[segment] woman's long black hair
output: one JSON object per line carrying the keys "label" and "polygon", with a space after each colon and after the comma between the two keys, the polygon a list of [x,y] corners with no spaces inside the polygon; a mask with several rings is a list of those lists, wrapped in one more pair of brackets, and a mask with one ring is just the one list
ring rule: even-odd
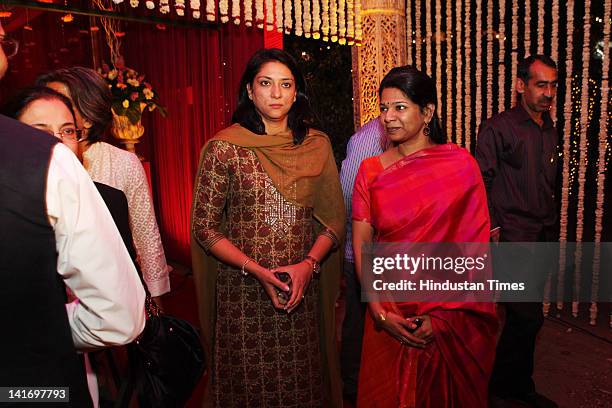
{"label": "woman's long black hair", "polygon": [[282,49],[261,49],[255,53],[248,62],[242,77],[240,84],[237,107],[232,116],[232,123],[237,123],[256,134],[265,135],[265,126],[251,99],[248,97],[247,84],[252,87],[255,77],[265,63],[275,61],[283,64],[290,70],[295,80],[296,90],[296,100],[293,104],[288,114],[288,127],[293,131],[294,144],[301,144],[308,132],[309,127],[320,129],[319,122],[311,106],[307,93],[305,80],[294,59]]}
{"label": "woman's long black hair", "polygon": [[398,89],[408,97],[411,101],[419,106],[422,112],[428,104],[432,104],[436,107],[429,125],[430,131],[429,136],[432,142],[439,144],[445,144],[447,141],[442,129],[437,113],[437,92],[435,82],[426,74],[411,66],[403,66],[394,68],[384,77],[379,88],[379,98],[382,94],[382,91],[387,88],[394,88]]}

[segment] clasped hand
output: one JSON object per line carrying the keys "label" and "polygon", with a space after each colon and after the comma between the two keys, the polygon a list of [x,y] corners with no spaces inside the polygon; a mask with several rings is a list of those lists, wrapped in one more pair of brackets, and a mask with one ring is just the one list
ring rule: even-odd
{"label": "clasped hand", "polygon": [[[385,316],[384,320],[378,321],[378,326],[383,329],[402,344],[417,348],[423,348],[433,340],[433,333],[430,316],[426,315],[405,318],[389,310]],[[417,317],[422,320],[421,326],[417,328],[417,325],[413,322]]]}

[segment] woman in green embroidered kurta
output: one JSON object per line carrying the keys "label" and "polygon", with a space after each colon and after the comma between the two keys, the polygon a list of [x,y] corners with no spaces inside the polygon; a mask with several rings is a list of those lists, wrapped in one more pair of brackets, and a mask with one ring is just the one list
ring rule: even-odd
{"label": "woman in green embroidered kurta", "polygon": [[[195,188],[192,214],[193,254],[203,336],[208,353],[210,387],[206,390],[205,405],[221,407],[340,407],[342,403],[334,333],[333,308],[339,280],[339,261],[332,254],[343,238],[344,210],[341,190],[330,144],[326,135],[314,129],[314,119],[305,92],[304,80],[290,56],[279,50],[261,50],[250,59],[241,82],[239,105],[233,117],[233,125],[217,134],[203,149]],[[285,304],[279,299],[277,292],[287,287],[275,277],[274,272],[288,272],[292,279],[292,295]],[[320,261],[323,269],[320,276],[316,274]]]}

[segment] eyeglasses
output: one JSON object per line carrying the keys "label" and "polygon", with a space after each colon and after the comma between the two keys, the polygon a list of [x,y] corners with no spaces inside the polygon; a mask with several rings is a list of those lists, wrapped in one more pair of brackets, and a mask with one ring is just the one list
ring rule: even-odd
{"label": "eyeglasses", "polygon": [[58,136],[64,141],[68,140],[69,141],[80,141],[81,139],[82,130],[74,128],[69,127],[61,129],[59,132],[54,132],[51,130],[44,130],[49,134],[53,136]]}
{"label": "eyeglasses", "polygon": [[16,55],[18,51],[19,47],[19,42],[16,40],[5,35],[0,35],[0,45],[2,48],[7,58],[10,58]]}

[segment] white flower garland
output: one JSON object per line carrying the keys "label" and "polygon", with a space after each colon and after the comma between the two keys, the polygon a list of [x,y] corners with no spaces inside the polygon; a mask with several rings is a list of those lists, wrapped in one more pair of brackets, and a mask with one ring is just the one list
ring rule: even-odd
{"label": "white flower garland", "polygon": [[[457,97],[453,98],[452,89],[453,89],[452,82],[452,23],[453,25],[451,2],[447,0],[446,3],[446,29],[445,33],[446,55],[445,67],[446,77],[445,104],[446,102],[446,133],[448,141],[452,141],[453,130],[451,126],[453,122],[452,112],[453,104],[456,103]],[[441,93],[441,90],[437,91]]]}
{"label": "white flower garland", "polygon": [[300,0],[296,0],[294,4],[295,29],[295,34],[300,37],[303,33],[302,12],[302,4]]}
{"label": "white flower garland", "polygon": [[318,39],[322,36],[320,34],[321,24],[321,19],[320,12],[321,14],[320,5],[320,0],[313,0],[313,8],[312,12],[313,16],[313,37],[314,39]]}
{"label": "white flower garland", "polygon": [[[611,17],[612,1],[606,0],[604,8],[603,48],[604,52],[602,68],[601,101],[599,131],[599,150],[597,180],[597,194],[595,216],[595,243],[601,243],[601,232],[603,227],[602,223],[604,211],[605,180],[606,168],[607,139],[609,134],[608,129],[609,74],[610,48],[610,21]],[[600,266],[600,245],[596,245],[593,261],[593,279],[591,293],[593,300],[590,309],[590,324],[595,326],[598,312],[596,300],[598,300]]]}
{"label": "white flower garland", "polygon": [[337,22],[338,24],[337,15],[337,9],[338,7],[337,0],[331,0],[330,7],[330,33],[331,41],[335,43],[338,39],[338,29]]}
{"label": "white flower garland", "polygon": [[426,50],[426,71],[427,75],[432,76],[431,66],[432,62],[432,53],[431,51],[433,39],[432,36],[432,15],[431,8],[429,0],[425,0],[426,8],[425,13],[426,25],[424,37],[425,44]]}
{"label": "white flower garland", "polygon": [[361,1],[359,0],[355,0],[355,42],[357,46],[361,45],[363,37],[363,32],[361,26]]}
{"label": "white flower garland", "polygon": [[252,26],[253,22],[253,0],[244,0],[243,6],[244,8],[244,16],[245,26],[250,27]]}
{"label": "white flower garland", "polygon": [[228,13],[229,9],[228,0],[219,0],[219,8],[220,20],[222,23],[226,23],[229,21],[229,17]]}
{"label": "white flower garland", "polygon": [[264,16],[264,0],[255,0],[255,9],[256,13],[255,20],[256,27],[261,29],[263,28]]}
{"label": "white flower garland", "polygon": [[525,42],[525,56],[529,56],[531,53],[531,0],[526,0],[524,5],[525,9],[525,22],[524,26]]}
{"label": "white flower garland", "polygon": [[198,19],[201,17],[200,10],[200,0],[190,0],[190,7],[192,11],[192,14],[193,18]]}
{"label": "white flower garland", "polygon": [[[564,304],[562,300],[564,292],[564,278],[566,266],[566,255],[568,232],[568,215],[570,184],[570,157],[572,122],[571,124],[572,110],[573,60],[573,35],[567,35],[566,69],[564,111],[564,119],[563,134],[564,138],[563,149],[562,181],[561,198],[560,221],[560,246],[559,269],[557,287],[557,309],[562,310]],[[567,9],[567,20],[566,25],[568,33],[573,33],[574,27],[574,0],[569,0],[566,5]]]}
{"label": "white flower garland", "polygon": [[[441,67],[442,63],[441,58],[441,37],[442,33],[441,26],[442,19],[441,14],[441,0],[435,0],[435,23],[436,21],[435,30],[436,58],[435,62],[436,76],[435,74],[436,79],[437,101],[437,110],[438,116],[441,120],[442,115],[441,114],[443,108],[442,105],[442,101],[441,97],[442,91],[441,87],[442,71]],[[432,41],[430,44],[434,43]]]}
{"label": "white flower garland", "polygon": [[339,0],[338,16],[339,36],[339,44],[346,44],[346,12],[345,14],[346,6],[346,0]]}
{"label": "white flower garland", "polygon": [[516,93],[516,80],[517,76],[518,56],[518,0],[512,0],[512,16],[511,18],[513,30],[512,31],[512,37],[511,41],[512,45],[511,58],[511,83],[510,106],[514,105],[514,101]]}
{"label": "white flower garland", "polygon": [[155,7],[155,3],[153,1],[149,0],[147,0],[145,3],[146,8],[150,10],[154,9]]}
{"label": "white flower garland", "polygon": [[455,126],[456,130],[456,144],[462,145],[463,137],[463,123],[467,120],[463,116],[463,110],[462,110],[465,91],[462,84],[463,76],[463,58],[464,54],[462,51],[463,47],[462,40],[463,25],[462,20],[463,5],[462,0],[458,0],[456,7],[456,21],[455,28],[456,32],[455,37],[456,51],[457,73],[455,84],[456,94],[456,108],[457,122]]}
{"label": "white flower garland", "polygon": [[471,114],[472,110],[471,105],[471,72],[470,74],[471,66],[471,25],[470,21],[471,11],[471,0],[464,0],[464,23],[466,27],[465,36],[465,49],[464,54],[466,59],[465,68],[465,75],[464,80],[466,88],[465,91],[465,112],[464,133],[463,135],[465,140],[464,147],[469,148],[471,128]]}
{"label": "white flower garland", "polygon": [[415,47],[415,53],[416,67],[420,70],[424,69],[422,63],[421,56],[423,45],[423,41],[421,31],[422,23],[421,16],[421,0],[415,0],[415,36],[416,40]]}
{"label": "white flower garland", "polygon": [[[487,101],[486,108],[486,118],[490,118],[492,116],[493,106],[493,92],[492,88],[493,84],[493,73],[494,69],[493,64],[493,38],[494,40],[493,31],[494,33],[493,24],[493,0],[487,0],[487,7],[486,30],[487,52],[487,69],[486,92],[486,97]],[[478,121],[476,126],[479,126]]]}
{"label": "white flower garland", "polygon": [[[544,22],[545,12],[545,0],[537,0],[538,17],[537,38],[538,43],[537,48],[537,54],[544,54],[544,45],[545,41],[544,34],[545,20]],[[553,21],[557,16],[553,16]]]}
{"label": "white flower garland", "polygon": [[274,30],[274,0],[265,0],[265,4],[266,12],[265,16],[266,22],[266,31],[270,31]]}
{"label": "white flower garland", "polygon": [[233,23],[237,25],[240,24],[240,0],[232,0],[232,19]]}
{"label": "white flower garland", "polygon": [[285,34],[290,34],[291,30],[293,27],[293,22],[291,13],[292,9],[292,5],[291,0],[284,0],[284,22]]}
{"label": "white flower garland", "polygon": [[[329,0],[322,0],[322,41],[328,41],[329,37]],[[357,14],[357,7],[360,3],[361,0],[355,0],[355,14]]]}
{"label": "white flower garland", "polygon": [[[216,5],[215,0],[206,0],[206,17],[208,21],[215,21],[216,19],[216,13],[215,15],[216,9]],[[164,1],[167,2],[167,0],[161,0],[163,4]]]}
{"label": "white flower garland", "polygon": [[[475,131],[477,131],[482,119],[482,0],[476,0],[476,46],[476,70],[475,74],[476,82],[475,109]],[[466,139],[466,147],[469,151],[471,147],[470,140]]]}
{"label": "white flower garland", "polygon": [[575,265],[574,300],[572,304],[572,313],[574,317],[578,317],[578,308],[580,288],[580,282],[582,259],[582,242],[584,227],[584,202],[586,175],[588,160],[588,138],[589,116],[589,85],[590,37],[590,2],[585,2],[584,6],[585,10],[583,25],[583,30],[584,34],[582,59],[583,63],[582,76],[582,85],[580,109],[581,114],[580,127],[578,186],[577,220],[576,225],[576,241],[577,243]]}
{"label": "white flower garland", "polygon": [[[303,9],[304,31],[304,35],[306,38],[310,38],[311,34],[312,27],[311,8],[310,0],[301,0],[303,3],[302,5]],[[296,2],[299,2],[300,0],[296,0]]]}
{"label": "white flower garland", "polygon": [[283,19],[283,4],[282,0],[275,0],[275,4],[276,8],[275,13],[276,26],[276,30],[277,32],[282,34],[284,30]]}
{"label": "white flower garland", "polygon": [[[412,7],[413,1],[406,1],[406,41],[407,63],[409,65],[413,65],[412,48],[414,37],[412,31]],[[350,14],[350,8],[349,11]]]}
{"label": "white flower garland", "polygon": [[[505,0],[499,0],[500,17],[499,38],[499,61],[505,61],[506,53],[505,49],[506,35],[506,28],[505,16],[506,4]],[[498,112],[501,112],[505,110],[505,64],[500,67],[498,65],[498,90],[499,94],[498,107]]]}

